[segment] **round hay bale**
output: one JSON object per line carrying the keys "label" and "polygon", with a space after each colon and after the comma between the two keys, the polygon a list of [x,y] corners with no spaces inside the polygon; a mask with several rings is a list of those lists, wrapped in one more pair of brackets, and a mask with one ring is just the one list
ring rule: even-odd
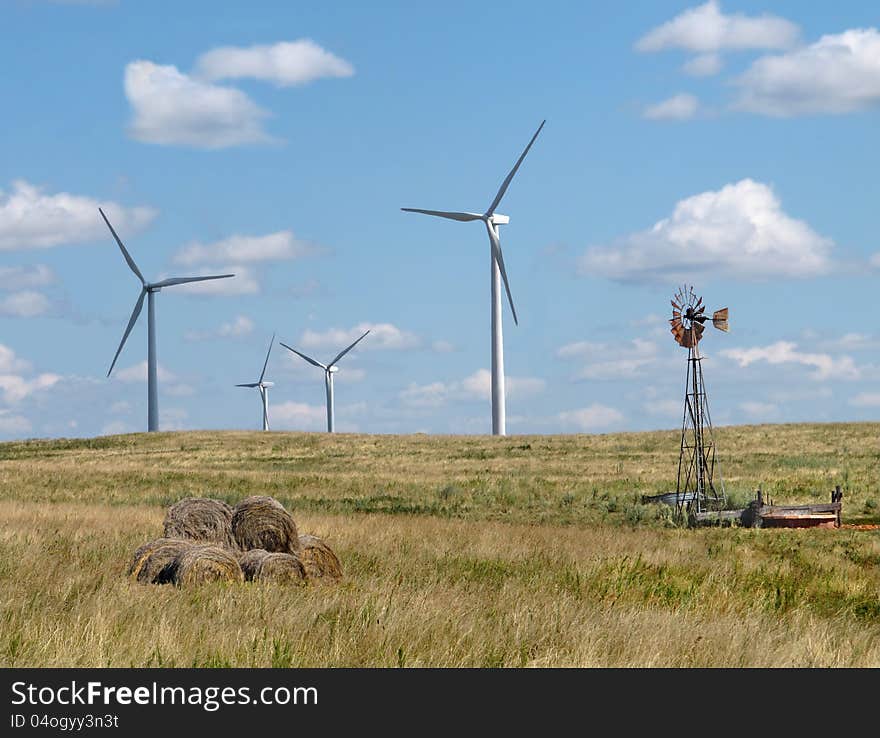
{"label": "round hay bale", "polygon": [[292,583],[301,584],[307,582],[307,575],[304,565],[296,555],[277,552],[269,552],[262,549],[252,549],[240,555],[239,560],[246,581],[257,581],[284,584]]}
{"label": "round hay bale", "polygon": [[260,548],[270,552],[299,553],[299,542],[297,529],[293,518],[280,502],[269,496],[252,496],[241,501],[233,508],[232,523],[232,532],[237,545],[244,550]]}
{"label": "round hay bale", "polygon": [[301,549],[299,556],[310,579],[319,579],[323,578],[338,581],[342,578],[342,570],[341,563],[336,555],[324,541],[316,536],[306,534],[299,537],[299,541]]}
{"label": "round hay bale", "polygon": [[159,538],[143,545],[136,550],[128,571],[129,576],[139,582],[162,584],[170,582],[172,578],[173,566],[176,559],[183,551],[195,545],[191,540],[168,538]]}
{"label": "round hay bale", "polygon": [[244,582],[243,571],[233,553],[228,549],[217,545],[207,544],[196,544],[182,551],[174,561],[172,573],[174,583],[179,586],[189,586],[218,581],[226,583]]}
{"label": "round hay bale", "polygon": [[253,581],[259,569],[260,564],[265,557],[269,555],[269,552],[263,549],[257,548],[242,552],[238,556],[238,562],[241,567],[246,581]]}
{"label": "round hay bale", "polygon": [[180,500],[168,509],[164,523],[164,536],[168,538],[189,539],[234,547],[235,543],[231,529],[232,507],[222,500],[190,497]]}

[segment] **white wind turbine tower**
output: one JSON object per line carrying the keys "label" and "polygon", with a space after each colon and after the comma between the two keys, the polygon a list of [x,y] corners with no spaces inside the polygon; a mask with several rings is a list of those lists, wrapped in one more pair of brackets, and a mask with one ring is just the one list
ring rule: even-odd
{"label": "white wind turbine tower", "polygon": [[497,435],[506,435],[505,382],[503,352],[502,318],[500,282],[503,281],[515,324],[519,324],[512,299],[500,244],[500,225],[509,223],[509,217],[495,212],[519,167],[542,129],[546,121],[542,121],[536,132],[503,182],[494,199],[485,213],[439,211],[411,208],[401,208],[407,212],[415,212],[465,222],[479,220],[484,222],[489,236],[491,265],[491,363],[492,434]]}
{"label": "white wind turbine tower", "polygon": [[260,392],[263,410],[262,415],[262,431],[269,431],[268,404],[268,388],[273,387],[275,383],[264,381],[265,374],[275,335],[273,333],[266,356],[261,374],[259,380],[255,383],[236,384],[237,387],[258,388]]}
{"label": "white wind turbine tower", "polygon": [[158,431],[158,422],[157,363],[154,297],[162,288],[187,283],[233,277],[234,274],[188,277],[174,277],[151,283],[147,282],[110,223],[103,211],[99,208],[100,213],[120,248],[129,267],[141,282],[142,288],[121,341],[107,375],[109,377],[124,345],[141,312],[145,296],[148,300],[148,431]]}
{"label": "white wind turbine tower", "polygon": [[325,375],[325,380],[327,403],[327,430],[331,433],[335,431],[334,407],[333,376],[338,371],[337,362],[360,342],[371,330],[367,330],[364,334],[337,355],[329,364],[325,365],[287,345],[282,342],[279,343],[292,352],[296,354],[311,364],[322,369]]}

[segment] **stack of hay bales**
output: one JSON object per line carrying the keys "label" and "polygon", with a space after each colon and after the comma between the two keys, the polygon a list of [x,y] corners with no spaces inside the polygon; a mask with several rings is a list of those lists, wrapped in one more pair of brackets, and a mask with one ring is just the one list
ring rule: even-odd
{"label": "stack of hay bales", "polygon": [[299,534],[293,518],[280,502],[269,496],[252,496],[240,501],[234,508],[220,500],[205,498],[186,498],[172,505],[166,514],[163,537],[149,542],[137,549],[129,567],[129,576],[138,582],[184,586],[216,581],[231,583],[248,581],[301,584],[319,580],[336,582],[342,578],[342,569],[338,558],[325,542],[315,536]]}

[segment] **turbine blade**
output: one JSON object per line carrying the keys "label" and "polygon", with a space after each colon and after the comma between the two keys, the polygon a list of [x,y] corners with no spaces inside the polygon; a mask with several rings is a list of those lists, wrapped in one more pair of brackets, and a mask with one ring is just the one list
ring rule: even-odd
{"label": "turbine blade", "polygon": [[259,380],[260,384],[263,381],[265,374],[268,362],[275,336],[274,332],[272,338],[270,341],[269,347],[261,374]]}
{"label": "turbine blade", "polygon": [[253,383],[237,384],[234,386],[239,387],[243,387],[250,388],[259,387],[259,382],[257,383]]}
{"label": "turbine blade", "polygon": [[326,371],[328,367],[323,364],[302,353],[282,342],[279,342],[283,347],[296,354],[311,364],[322,369]]}
{"label": "turbine blade", "polygon": [[125,331],[107,374],[108,378],[110,376],[120,353],[133,327],[137,320],[142,308],[144,299],[147,293],[146,288],[143,288],[136,303]]}
{"label": "turbine blade", "polygon": [[513,168],[507,176],[501,186],[486,214],[489,215],[493,214],[500,203],[518,169],[542,129],[546,121],[542,121],[540,125],[527,146],[522,153]]}
{"label": "turbine blade", "polygon": [[419,213],[441,217],[458,221],[465,222],[482,219],[482,215],[474,213],[462,212],[438,211],[422,209],[408,208],[401,208],[402,211]]}
{"label": "turbine blade", "polygon": [[337,355],[328,365],[332,367],[346,354],[358,344],[365,336],[371,332],[368,330],[349,346]]}
{"label": "turbine blade", "polygon": [[142,274],[131,256],[126,249],[121,240],[115,231],[101,208],[99,206],[99,211],[101,215],[121,250],[126,261],[131,269],[139,279],[144,286],[146,282]]}
{"label": "turbine blade", "polygon": [[518,321],[509,285],[498,236],[492,224],[486,221],[486,225],[489,235],[492,248],[493,254],[499,266],[500,273],[503,281],[515,324],[518,325]]}
{"label": "turbine blade", "polygon": [[222,275],[201,276],[193,277],[187,277],[169,278],[153,284],[150,286],[159,288],[187,283],[204,281],[220,279],[234,277],[234,274],[226,274]]}

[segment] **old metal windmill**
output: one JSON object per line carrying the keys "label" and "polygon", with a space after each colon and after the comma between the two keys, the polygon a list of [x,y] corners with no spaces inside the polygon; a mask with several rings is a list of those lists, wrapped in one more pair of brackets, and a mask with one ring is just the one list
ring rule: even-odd
{"label": "old metal windmill", "polygon": [[[671,302],[672,306],[671,331],[677,343],[688,350],[688,362],[682,430],[676,494],[676,515],[681,518],[686,512],[689,516],[711,509],[719,509],[725,498],[723,479],[718,468],[718,486],[715,482],[716,451],[706,389],[704,381],[699,346],[708,319],[702,297],[696,295],[692,287],[684,286],[678,290]],[[728,309],[724,308],[712,313],[711,322],[714,327],[725,332],[729,330]]]}

